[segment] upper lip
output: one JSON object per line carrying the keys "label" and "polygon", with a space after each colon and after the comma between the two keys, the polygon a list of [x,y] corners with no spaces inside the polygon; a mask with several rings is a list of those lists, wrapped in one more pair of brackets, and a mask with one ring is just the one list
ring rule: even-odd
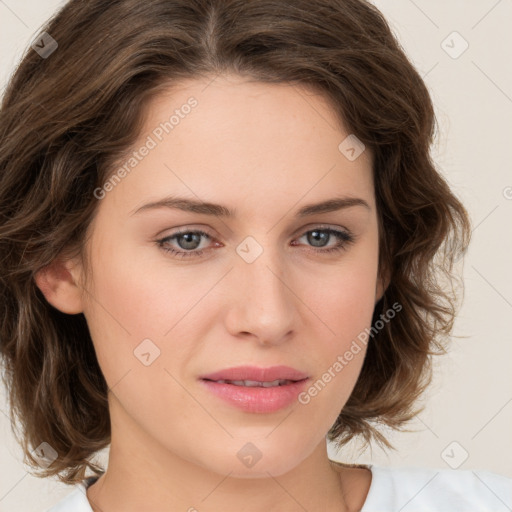
{"label": "upper lip", "polygon": [[292,380],[296,381],[306,379],[308,375],[298,370],[288,366],[278,365],[280,366],[265,367],[241,366],[224,369],[216,372],[201,376],[201,379],[215,380],[250,380],[260,382],[271,382],[277,380]]}

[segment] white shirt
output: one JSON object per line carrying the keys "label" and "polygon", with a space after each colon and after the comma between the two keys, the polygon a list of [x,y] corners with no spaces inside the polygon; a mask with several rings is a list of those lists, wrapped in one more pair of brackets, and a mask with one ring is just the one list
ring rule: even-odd
{"label": "white shirt", "polygon": [[[391,468],[367,464],[372,473],[371,485],[361,512],[512,512],[512,479],[489,471],[440,469],[412,467]],[[75,486],[75,490],[46,512],[93,512],[86,496],[87,482],[93,483],[91,478]]]}

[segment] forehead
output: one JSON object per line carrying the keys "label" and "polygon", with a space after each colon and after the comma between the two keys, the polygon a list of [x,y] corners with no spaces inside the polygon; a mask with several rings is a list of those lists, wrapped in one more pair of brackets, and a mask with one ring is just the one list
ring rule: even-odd
{"label": "forehead", "polygon": [[116,188],[113,195],[123,195],[133,208],[145,200],[158,198],[166,193],[180,193],[215,202],[229,203],[243,200],[246,204],[261,205],[261,199],[279,199],[292,204],[304,198],[305,203],[332,195],[337,192],[341,195],[365,195],[369,203],[373,200],[369,194],[373,191],[371,154],[366,150],[352,162],[339,148],[349,135],[333,111],[333,106],[325,96],[314,90],[287,84],[274,84],[252,81],[238,77],[227,76],[206,80],[189,80],[162,91],[148,104],[144,126],[133,150],[151,147]]}
{"label": "forehead", "polygon": [[[280,139],[297,137],[299,141],[305,134],[309,138],[315,138],[313,132],[325,133],[330,132],[338,136],[347,132],[341,120],[335,116],[335,109],[330,97],[308,86],[283,83],[268,83],[231,75],[224,75],[219,77],[181,81],[167,89],[163,89],[148,105],[146,122],[142,133],[150,133],[163,122],[171,121],[173,131],[187,135],[187,127],[193,128],[195,138],[204,135],[210,140],[225,133],[242,135],[258,131],[258,140],[266,138],[273,140],[277,134]],[[195,104],[193,108],[188,107],[192,99]],[[186,123],[182,123],[186,119],[190,120]]]}

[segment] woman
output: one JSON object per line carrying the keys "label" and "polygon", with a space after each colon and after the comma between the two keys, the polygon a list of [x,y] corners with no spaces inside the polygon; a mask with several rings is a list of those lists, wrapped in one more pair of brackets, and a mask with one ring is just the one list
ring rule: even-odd
{"label": "woman", "polygon": [[[471,471],[400,469],[337,463],[327,457],[327,439],[343,445],[356,436],[390,446],[378,425],[399,428],[417,413],[416,402],[428,383],[430,355],[443,352],[454,321],[457,300],[440,285],[469,243],[470,224],[466,210],[434,167],[429,152],[435,122],[431,100],[424,83],[399,46],[378,9],[365,1],[92,0],[67,3],[45,28],[40,43],[24,56],[5,93],[0,121],[1,305],[1,346],[11,401],[24,429],[20,444],[40,476],[55,476],[78,488],[50,511],[250,511],[507,510],[487,487],[506,493],[511,479],[484,471],[486,485]],[[110,445],[107,470],[91,461],[95,453]]]}

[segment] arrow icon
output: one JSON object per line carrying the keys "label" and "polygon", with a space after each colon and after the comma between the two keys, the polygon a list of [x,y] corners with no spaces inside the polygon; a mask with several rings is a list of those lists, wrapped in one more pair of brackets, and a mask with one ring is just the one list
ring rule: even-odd
{"label": "arrow icon", "polygon": [[58,48],[58,44],[56,40],[51,37],[47,32],[43,32],[36,37],[31,44],[31,46],[42,58],[46,59],[50,55]]}
{"label": "arrow icon", "polygon": [[236,251],[246,263],[251,263],[257,259],[262,253],[263,249],[253,237],[248,236],[237,245]]}
{"label": "arrow icon", "polygon": [[449,34],[446,37],[441,43],[441,48],[453,59],[457,59],[468,49],[469,45],[468,41],[457,31],[454,31]]}
{"label": "arrow icon", "polygon": [[441,453],[441,458],[453,469],[460,467],[466,460],[469,456],[469,454],[461,444],[456,441],[452,441]]}
{"label": "arrow icon", "polygon": [[152,364],[160,355],[161,352],[158,346],[154,343],[149,338],[145,338],[134,350],[134,354],[139,360],[143,365],[148,366]]}
{"label": "arrow icon", "polygon": [[237,454],[237,456],[244,465],[249,468],[253,467],[262,457],[262,453],[254,444],[249,442],[242,447]]}
{"label": "arrow icon", "polygon": [[365,146],[363,142],[357,138],[356,134],[350,134],[339,144],[338,149],[349,161],[353,161],[357,159],[365,150]]}

